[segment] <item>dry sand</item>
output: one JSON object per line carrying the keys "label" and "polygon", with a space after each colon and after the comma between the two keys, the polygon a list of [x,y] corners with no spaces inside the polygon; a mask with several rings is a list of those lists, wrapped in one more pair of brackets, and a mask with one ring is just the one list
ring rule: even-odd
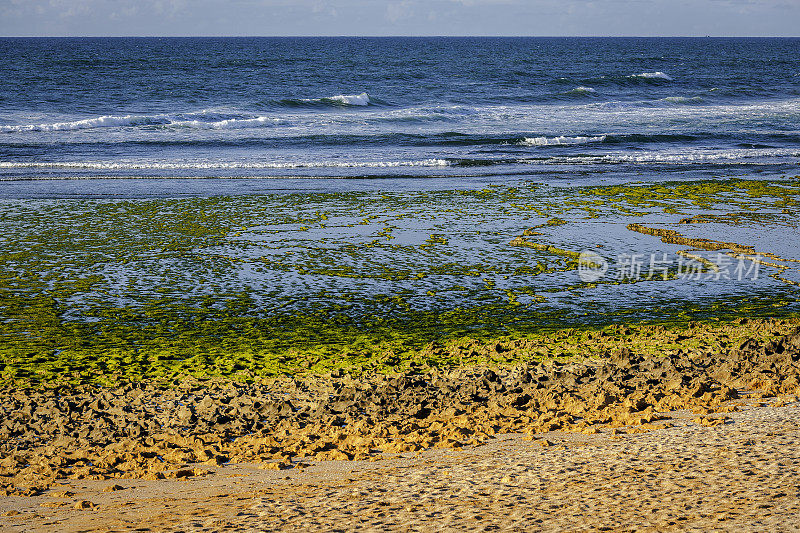
{"label": "dry sand", "polygon": [[[377,461],[305,461],[311,466],[281,471],[260,469],[247,464],[219,467],[209,476],[177,480],[67,480],[36,497],[10,496],[0,499],[0,528],[4,531],[171,531],[378,530],[623,531],[800,531],[800,403],[779,398],[765,402],[751,399],[723,425],[705,428],[692,421],[692,413],[674,413],[673,427],[632,434],[604,430],[594,435],[551,433],[530,439],[520,435],[500,435],[480,446],[456,450],[430,450]],[[107,491],[116,484],[121,490]]]}

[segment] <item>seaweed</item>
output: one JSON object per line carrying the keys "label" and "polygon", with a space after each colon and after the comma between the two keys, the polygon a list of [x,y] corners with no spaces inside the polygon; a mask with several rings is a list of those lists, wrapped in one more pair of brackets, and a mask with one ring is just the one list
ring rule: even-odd
{"label": "seaweed", "polygon": [[[255,196],[130,200],[6,201],[0,208],[0,382],[31,385],[63,382],[107,384],[153,378],[168,382],[182,375],[217,376],[246,380],[347,367],[393,373],[413,363],[437,366],[478,362],[508,362],[572,351],[554,342],[536,343],[567,329],[595,333],[614,324],[677,324],[696,319],[709,324],[750,316],[791,318],[797,310],[796,258],[735,243],[685,237],[678,232],[631,221],[647,217],[703,217],[718,224],[776,224],[792,232],[800,186],[797,179],[616,185],[608,187],[494,186],[479,190],[397,192],[301,193]],[[743,261],[759,261],[769,276],[743,291],[711,288],[699,296],[673,295],[680,272],[673,267],[661,278],[642,276],[584,282],[577,276],[583,249],[623,252],[606,234],[616,226],[659,237],[664,243],[718,250]],[[539,351],[462,351],[466,339],[482,345],[530,340]],[[643,302],[625,287],[650,295]],[[450,348],[428,354],[431,343]],[[713,219],[711,211],[738,216]]]}

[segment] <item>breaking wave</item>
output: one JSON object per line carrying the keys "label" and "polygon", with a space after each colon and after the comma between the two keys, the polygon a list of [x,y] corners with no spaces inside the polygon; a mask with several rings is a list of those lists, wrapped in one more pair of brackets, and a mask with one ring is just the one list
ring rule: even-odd
{"label": "breaking wave", "polygon": [[673,78],[668,75],[664,73],[659,71],[660,72],[646,72],[634,75],[629,76],[629,78],[636,78],[652,80],[657,80],[659,79],[667,81],[673,81]]}
{"label": "breaking wave", "polygon": [[144,125],[151,125],[168,124],[171,120],[165,115],[136,115],[114,116],[109,115],[73,121],[61,122],[46,124],[10,125],[0,126],[0,132],[10,133],[15,132],[69,131],[99,128],[120,127]]}
{"label": "breaking wave", "polygon": [[680,104],[703,102],[703,98],[698,96],[692,97],[672,96],[674,97],[667,97],[663,99],[663,101]]}
{"label": "breaking wave", "polygon": [[166,124],[167,126],[191,128],[204,129],[239,129],[265,126],[283,124],[284,120],[272,117],[259,116],[254,118],[232,119],[228,119],[208,122],[199,120],[177,121]]}
{"label": "breaking wave", "polygon": [[[0,125],[0,133],[49,132],[87,130],[102,128],[118,128],[142,126],[161,127],[175,127],[205,129],[237,129],[285,124],[285,119],[268,116],[253,115],[220,117],[217,113],[202,111],[198,113],[181,114],[129,115],[107,115],[77,120],[35,124],[9,125]],[[281,100],[281,104],[289,106],[319,105],[336,106],[367,106],[374,102],[366,92],[354,95],[339,95],[315,99]]]}
{"label": "breaking wave", "polygon": [[593,88],[584,86],[580,86],[566,92],[566,94],[579,95],[589,95],[596,94],[597,91]]}
{"label": "breaking wave", "polygon": [[328,100],[341,103],[346,105],[363,106],[369,105],[370,101],[369,95],[365,92],[357,95],[339,95],[328,98]]}
{"label": "breaking wave", "polygon": [[291,98],[276,100],[279,105],[290,107],[299,107],[334,106],[338,107],[347,106],[354,106],[361,107],[368,106],[372,104],[380,103],[380,101],[370,97],[368,93],[362,92],[363,93],[352,95],[344,95],[344,94],[327,97],[317,98]]}
{"label": "breaking wave", "polygon": [[[256,116],[244,118],[227,118],[218,120],[218,115],[202,112],[188,115],[134,115],[114,116],[110,115],[73,121],[37,124],[17,125],[6,125],[0,126],[0,132],[9,133],[43,132],[88,130],[102,128],[118,128],[142,126],[159,127],[174,127],[204,129],[236,129],[284,124],[285,120],[280,118],[264,116]],[[188,118],[196,115],[201,118]]]}
{"label": "breaking wave", "polygon": [[248,169],[256,170],[261,169],[293,169],[316,168],[380,168],[403,167],[440,167],[449,166],[450,162],[444,159],[427,159],[412,161],[390,161],[352,162],[322,161],[300,162],[172,162],[157,163],[145,162],[78,161],[68,162],[0,162],[0,168],[62,169],[106,170],[151,170]]}
{"label": "breaking wave", "polygon": [[557,156],[545,158],[523,158],[515,160],[515,162],[528,165],[591,165],[614,164],[661,164],[690,165],[700,163],[744,164],[762,164],[766,162],[783,159],[800,157],[800,150],[794,149],[746,149],[741,148],[725,150],[686,149],[655,151],[641,154],[627,153],[622,152],[597,155]]}
{"label": "breaking wave", "polygon": [[606,135],[601,136],[584,136],[568,137],[564,136],[552,137],[527,137],[517,143],[518,145],[525,146],[547,146],[574,145],[601,142],[606,141]]}

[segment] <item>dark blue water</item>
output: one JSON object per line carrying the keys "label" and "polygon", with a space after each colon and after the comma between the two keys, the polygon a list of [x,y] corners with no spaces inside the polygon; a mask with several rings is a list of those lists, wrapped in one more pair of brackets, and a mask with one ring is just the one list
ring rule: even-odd
{"label": "dark blue water", "polygon": [[[413,178],[445,178],[445,185],[521,179],[559,183],[796,174],[800,160],[800,39],[390,38],[123,38],[115,39],[0,39],[0,180],[100,177],[116,179],[73,183],[2,184],[5,196],[57,190],[76,194],[129,189],[133,191],[239,191],[307,187],[312,177],[319,187],[348,188],[350,183],[326,178],[380,178],[381,187],[392,187]],[[207,180],[158,183],[169,177],[220,178],[299,177],[305,180],[227,180],[211,186]],[[144,185],[118,180],[127,177],[161,179]]]}

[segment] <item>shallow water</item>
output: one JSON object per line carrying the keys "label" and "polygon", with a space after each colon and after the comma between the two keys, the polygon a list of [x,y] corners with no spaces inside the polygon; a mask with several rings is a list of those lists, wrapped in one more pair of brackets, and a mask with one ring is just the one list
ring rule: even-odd
{"label": "shallow water", "polygon": [[[7,200],[2,203],[3,262],[8,273],[6,289],[30,296],[51,293],[64,301],[64,317],[91,317],[111,306],[143,305],[165,297],[170,304],[195,305],[197,299],[211,294],[217,307],[243,293],[254,301],[256,314],[337,312],[359,322],[376,313],[445,312],[493,307],[496,318],[514,322],[538,313],[559,312],[568,321],[592,321],[624,311],[645,319],[659,316],[662,304],[688,305],[761,295],[783,296],[796,292],[800,254],[796,209],[800,188],[797,179],[772,181],[735,180],[610,187],[495,186],[478,189],[388,192],[364,191],[223,196],[204,198],[118,200],[40,199]],[[659,237],[630,230],[629,223],[679,231],[682,236],[753,247],[744,255],[724,245],[720,250],[662,242]],[[577,254],[591,251],[608,265],[598,280],[584,280]],[[679,254],[686,250],[719,266],[720,271]],[[65,290],[72,282],[92,279],[83,290]],[[700,215],[706,220],[687,224],[678,221]],[[479,328],[487,317],[471,317]]]}

